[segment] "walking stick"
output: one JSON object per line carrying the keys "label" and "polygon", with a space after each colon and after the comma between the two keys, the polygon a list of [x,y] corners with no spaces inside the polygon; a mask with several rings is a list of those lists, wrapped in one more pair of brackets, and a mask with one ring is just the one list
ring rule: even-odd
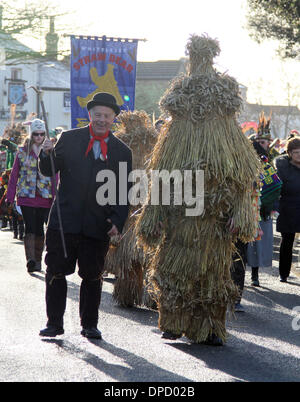
{"label": "walking stick", "polygon": [[[63,230],[61,214],[60,206],[59,201],[59,196],[56,184],[55,177],[55,168],[52,151],[49,155],[50,159],[52,175],[51,180],[53,185],[55,189],[56,202],[58,219],[59,223],[59,227],[61,238],[64,253],[64,257],[67,258],[67,254],[64,235]],[[43,99],[42,98],[42,92],[37,89],[37,88],[33,86],[29,86],[28,89],[32,88],[40,97],[40,102],[42,110],[43,117],[44,123],[45,121],[46,135],[49,140],[50,138],[49,131],[46,113]]]}

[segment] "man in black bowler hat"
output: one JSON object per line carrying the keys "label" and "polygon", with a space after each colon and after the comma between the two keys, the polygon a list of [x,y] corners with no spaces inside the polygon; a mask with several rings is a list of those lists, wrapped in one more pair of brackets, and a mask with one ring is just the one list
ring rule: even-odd
{"label": "man in black bowler hat", "polygon": [[[79,269],[78,273],[82,280],[80,290],[79,310],[82,329],[81,333],[84,337],[101,339],[101,333],[97,328],[102,286],[102,277],[104,266],[104,260],[108,249],[110,237],[120,235],[128,215],[128,191],[119,198],[119,188],[129,189],[129,185],[120,185],[119,181],[127,177],[132,169],[132,154],[129,148],[112,134],[111,129],[113,123],[120,110],[113,95],[104,92],[95,94],[93,98],[87,105],[90,121],[88,126],[63,132],[54,148],[52,140],[45,140],[39,159],[39,169],[44,176],[52,176],[49,153],[52,152],[55,166],[55,171],[60,173],[59,196],[59,203],[67,254],[65,259],[59,228],[56,200],[53,204],[50,214],[46,236],[46,251],[45,262],[47,266],[46,277],[46,308],[48,320],[46,328],[40,331],[40,336],[53,337],[64,333],[63,318],[66,306],[67,288],[66,276],[75,272],[75,267],[77,262]],[[113,173],[115,178],[115,186],[116,202],[100,203],[96,195],[99,188],[107,182],[103,179],[99,182],[98,173],[106,169]],[[127,168],[127,172],[122,171],[122,179],[119,175],[119,166],[120,162],[123,169]],[[121,198],[126,202],[118,203]]]}

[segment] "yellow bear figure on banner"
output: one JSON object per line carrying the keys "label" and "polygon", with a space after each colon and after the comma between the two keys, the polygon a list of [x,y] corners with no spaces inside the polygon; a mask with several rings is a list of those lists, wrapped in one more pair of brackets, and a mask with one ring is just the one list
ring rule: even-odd
{"label": "yellow bear figure on banner", "polygon": [[90,94],[84,97],[77,96],[77,100],[79,104],[83,108],[85,108],[87,104],[93,97],[96,93],[101,92],[107,92],[113,95],[116,99],[118,106],[122,106],[124,102],[120,94],[117,83],[115,79],[113,71],[114,67],[112,64],[108,64],[106,73],[102,76],[99,76],[96,68],[90,68],[90,74],[91,78],[97,87],[97,89]]}

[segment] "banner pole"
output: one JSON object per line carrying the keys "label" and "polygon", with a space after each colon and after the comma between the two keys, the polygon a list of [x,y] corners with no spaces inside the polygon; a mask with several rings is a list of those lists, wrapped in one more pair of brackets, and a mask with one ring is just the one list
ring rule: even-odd
{"label": "banner pole", "polygon": [[61,36],[66,37],[70,37],[86,39],[86,38],[93,39],[93,38],[99,40],[97,39],[101,40],[104,38],[107,40],[124,42],[128,41],[132,41],[132,42],[136,41],[147,42],[148,40],[144,38],[145,39],[132,38],[128,38],[112,37],[108,37],[105,35],[100,36],[86,35],[65,34],[64,34]]}

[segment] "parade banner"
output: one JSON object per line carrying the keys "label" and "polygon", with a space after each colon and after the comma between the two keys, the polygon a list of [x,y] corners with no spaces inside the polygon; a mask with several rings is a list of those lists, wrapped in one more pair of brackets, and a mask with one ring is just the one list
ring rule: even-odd
{"label": "parade banner", "polygon": [[86,106],[88,102],[98,92],[107,92],[113,94],[122,110],[134,110],[136,73],[136,62],[138,40],[120,39],[101,37],[84,38],[71,36],[71,112],[72,128],[82,127],[88,124],[89,120]]}

